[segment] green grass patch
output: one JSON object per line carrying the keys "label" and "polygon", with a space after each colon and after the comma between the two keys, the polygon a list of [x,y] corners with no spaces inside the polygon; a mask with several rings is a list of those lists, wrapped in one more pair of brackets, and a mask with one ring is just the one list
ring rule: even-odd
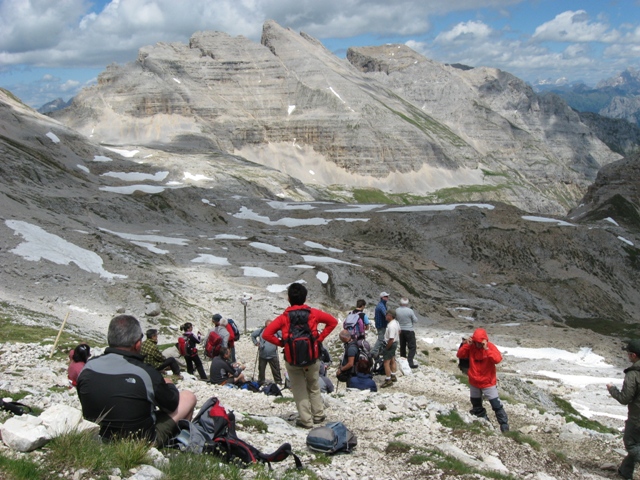
{"label": "green grass patch", "polygon": [[459,413],[455,410],[451,410],[448,414],[437,414],[436,418],[440,424],[448,428],[455,430],[463,430],[481,433],[484,429],[479,422],[475,422],[467,423],[461,418]]}
{"label": "green grass patch", "polygon": [[[459,374],[455,374],[455,376],[458,380],[461,383],[467,386],[469,386],[469,380],[467,375],[460,373]],[[457,363],[457,361],[453,361],[456,363]]]}
{"label": "green grass patch", "polygon": [[397,417],[393,417],[389,418],[389,421],[392,422],[399,422],[403,420],[403,417],[401,416],[395,416]]}
{"label": "green grass patch", "polygon": [[277,397],[272,401],[275,403],[291,403],[295,402],[294,398],[292,397],[286,397],[282,396],[284,397]]}
{"label": "green grass patch", "polygon": [[567,317],[565,321],[566,326],[577,329],[587,329],[600,334],[608,336],[629,338],[640,336],[640,324],[629,324],[624,322],[602,318],[589,318]]}
{"label": "green grass patch", "polygon": [[385,449],[385,453],[390,454],[401,454],[410,452],[413,447],[411,445],[401,442],[397,441],[393,441],[388,443],[387,447]]}
{"label": "green grass patch", "polygon": [[131,439],[125,439],[104,444],[92,434],[88,432],[72,432],[55,438],[44,447],[47,468],[57,472],[69,469],[87,469],[89,474],[93,476],[105,475],[115,467],[125,472],[144,463],[150,463],[147,454],[150,447],[149,442]]}
{"label": "green grass patch", "polygon": [[310,463],[317,465],[330,465],[332,462],[332,457],[328,455],[321,453],[319,453],[315,455],[315,459]]}
{"label": "green grass patch", "polygon": [[598,422],[589,419],[580,414],[569,402],[557,396],[553,396],[552,399],[556,405],[560,408],[564,417],[567,422],[573,422],[579,426],[585,428],[598,432],[603,433],[617,434],[618,430],[605,426]]}
{"label": "green grass patch", "polygon": [[484,176],[489,177],[493,176],[494,177],[503,177],[507,178],[510,176],[506,173],[502,172],[496,172],[484,169],[481,169],[482,172]]}
{"label": "green grass patch", "polygon": [[248,430],[252,429],[258,432],[265,433],[268,431],[268,427],[266,423],[261,420],[249,416],[245,416],[242,420],[237,422],[244,430]]}
{"label": "green grass patch", "polygon": [[491,478],[499,480],[517,480],[516,477],[489,470],[480,470],[469,466],[454,457],[445,454],[437,450],[431,449],[426,449],[424,453],[412,456],[409,460],[410,463],[417,464],[421,464],[427,462],[433,463],[438,468],[444,471],[445,475],[443,478],[453,475],[480,475],[487,478]]}
{"label": "green grass patch", "polygon": [[42,466],[36,463],[29,458],[9,458],[0,453],[0,478],[8,480],[45,480],[48,475],[43,469]]}
{"label": "green grass patch", "polygon": [[503,435],[514,440],[515,441],[520,444],[528,444],[536,450],[539,451],[540,449],[540,445],[537,441],[532,438],[517,431],[511,431],[507,432],[504,432]]}

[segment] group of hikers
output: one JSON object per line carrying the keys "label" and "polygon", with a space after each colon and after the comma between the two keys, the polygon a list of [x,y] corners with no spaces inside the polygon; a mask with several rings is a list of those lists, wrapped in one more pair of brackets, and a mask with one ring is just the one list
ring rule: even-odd
{"label": "group of hikers", "polygon": [[[181,372],[176,358],[165,358],[157,346],[157,329],[147,330],[145,342],[139,321],[131,315],[118,315],[110,321],[107,335],[108,345],[103,355],[89,359],[90,349],[87,344],[81,344],[70,352],[69,379],[76,386],[85,419],[100,423],[100,433],[103,439],[132,435],[140,436],[162,446],[177,433],[177,422],[182,419],[191,420],[196,404],[196,397],[191,391],[179,391],[170,378],[162,375],[162,371],[169,369],[176,375]],[[293,283],[287,289],[290,306],[280,315],[252,333],[251,337],[258,350],[260,383],[265,383],[266,365],[270,367],[274,382],[282,384],[277,348],[283,348],[286,374],[298,412],[296,426],[307,429],[324,422],[326,418],[322,396],[321,372],[327,364],[322,360],[323,342],[338,325],[338,320],[331,314],[306,305],[307,289],[301,283]],[[401,357],[406,356],[410,368],[419,368],[415,362],[416,346],[414,326],[417,319],[406,298],[402,298],[398,310],[387,310],[388,292],[381,292],[375,311],[377,342],[370,349],[365,334],[371,322],[364,312],[366,301],[358,300],[356,307],[347,317],[338,336],[344,346],[344,355],[336,371],[337,378],[351,388],[377,390],[377,386],[371,375],[374,359],[381,357],[384,367],[385,379],[382,388],[392,387],[397,380],[396,352],[399,345]],[[488,420],[487,410],[483,407],[483,398],[487,399],[503,432],[509,432],[508,416],[500,400],[497,387],[496,366],[503,359],[498,349],[489,339],[485,329],[477,328],[471,337],[463,338],[456,355],[464,361],[470,387],[471,414]],[[204,340],[200,332],[194,334],[192,325],[188,322],[181,327],[185,344],[192,344],[185,352],[188,373],[198,372],[201,378],[216,384],[241,384],[245,382],[243,365],[236,364],[234,348],[235,332],[220,314],[213,315],[214,326],[207,337],[207,351],[212,331],[225,340],[216,346],[208,378],[197,354],[197,346]],[[625,427],[624,443],[628,453],[618,472],[623,478],[632,478],[635,463],[640,460],[640,341],[631,341],[626,347],[632,367],[627,370],[622,390],[607,384],[610,394],[621,403],[629,405],[629,417]]]}

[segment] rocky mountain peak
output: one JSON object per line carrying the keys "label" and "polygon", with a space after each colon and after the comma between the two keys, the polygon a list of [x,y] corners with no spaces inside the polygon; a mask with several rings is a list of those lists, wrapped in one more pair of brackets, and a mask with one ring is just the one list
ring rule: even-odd
{"label": "rocky mountain peak", "polygon": [[217,149],[278,170],[307,184],[340,185],[343,191],[372,187],[388,194],[408,194],[434,202],[450,197],[460,201],[499,200],[532,211],[563,214],[581,197],[599,167],[620,157],[605,146],[560,99],[541,100],[524,82],[505,72],[487,68],[464,70],[430,61],[404,45],[351,48],[348,61],[335,56],[313,38],[268,21],[264,24],[261,44],[219,32],[196,32],[188,44],[159,44],[141,49],[137,61],[121,66],[111,66],[101,75],[97,86],[82,90],[71,107],[55,114],[61,121],[106,144],[163,145],[168,149],[188,138],[200,138],[195,144],[212,145]]}

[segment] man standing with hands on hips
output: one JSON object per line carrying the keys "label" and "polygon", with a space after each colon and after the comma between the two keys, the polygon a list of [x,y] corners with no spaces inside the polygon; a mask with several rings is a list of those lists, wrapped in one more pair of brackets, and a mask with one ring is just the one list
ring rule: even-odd
{"label": "man standing with hands on hips", "polygon": [[622,349],[627,352],[628,360],[633,364],[624,370],[625,376],[621,391],[612,384],[607,384],[607,389],[611,396],[623,405],[627,405],[628,411],[628,415],[625,425],[623,440],[624,445],[627,455],[623,460],[618,469],[618,474],[625,479],[632,479],[636,462],[640,462],[640,340],[632,340]]}

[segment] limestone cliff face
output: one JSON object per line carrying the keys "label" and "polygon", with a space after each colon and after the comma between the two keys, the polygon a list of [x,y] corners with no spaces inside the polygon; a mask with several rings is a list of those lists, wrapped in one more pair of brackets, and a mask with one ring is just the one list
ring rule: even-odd
{"label": "limestone cliff face", "polygon": [[[218,32],[196,32],[188,44],[159,44],[141,49],[137,61],[123,66],[112,65],[100,75],[98,84],[79,93],[71,107],[53,115],[101,143],[125,145],[173,145],[183,137],[200,138],[221,152],[238,154],[250,160],[283,171],[307,183],[338,184],[430,196],[431,200],[501,200],[533,212],[564,213],[584,192],[599,167],[619,157],[598,140],[560,99],[541,100],[516,77],[493,69],[462,70],[435,63],[402,46],[352,50],[361,59],[353,64],[334,55],[305,33],[297,34],[270,21],[264,24],[261,44]],[[395,48],[391,61],[388,48]]]}
{"label": "limestone cliff face", "polygon": [[561,196],[577,199],[594,178],[600,166],[621,157],[611,152],[580,120],[579,116],[560,98],[553,96],[539,97],[521,80],[508,73],[492,68],[461,69],[427,60],[403,45],[387,45],[378,47],[350,48],[347,57],[354,65],[417,106],[424,112],[445,124],[457,135],[483,155],[483,167],[504,178],[502,186],[512,192],[517,191],[524,195],[533,188],[542,188],[549,191],[547,209],[552,210],[562,203]]}

